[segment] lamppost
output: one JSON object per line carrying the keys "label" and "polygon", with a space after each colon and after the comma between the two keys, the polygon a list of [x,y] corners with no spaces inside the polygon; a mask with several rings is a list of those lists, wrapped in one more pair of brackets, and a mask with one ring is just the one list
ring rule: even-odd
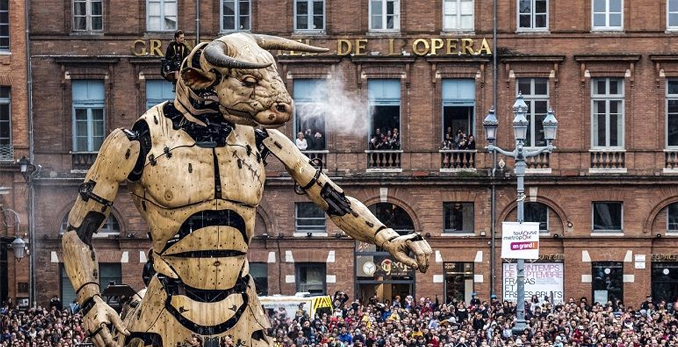
{"label": "lamppost", "polygon": [[[556,137],[558,121],[556,119],[552,109],[550,107],[543,122],[544,138],[547,144],[545,147],[540,147],[533,150],[527,150],[524,148],[529,122],[526,117],[528,109],[527,105],[524,101],[521,93],[519,93],[513,106],[514,119],[513,124],[515,140],[515,149],[511,151],[506,151],[495,145],[497,128],[499,122],[492,107],[483,122],[488,143],[487,149],[491,152],[498,152],[504,155],[515,159],[515,173],[517,180],[517,223],[523,223],[524,219],[524,202],[525,198],[524,189],[524,179],[526,168],[526,164],[525,159],[530,157],[537,156],[545,152],[551,153],[555,147],[552,144]],[[525,317],[525,287],[524,259],[517,259],[517,320],[513,330],[515,334],[521,334],[524,330],[526,326]]]}

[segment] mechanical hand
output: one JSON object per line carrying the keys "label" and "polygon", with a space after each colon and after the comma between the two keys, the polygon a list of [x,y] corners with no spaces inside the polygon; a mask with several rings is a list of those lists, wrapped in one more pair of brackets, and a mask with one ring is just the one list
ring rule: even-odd
{"label": "mechanical hand", "polygon": [[[407,265],[424,273],[426,272],[429,266],[429,260],[432,253],[432,250],[429,244],[425,241],[421,235],[416,233],[400,236],[399,236],[389,241],[384,242],[381,247],[387,251],[397,260]],[[414,255],[415,259],[409,256],[410,251]]]}
{"label": "mechanical hand", "polygon": [[84,328],[93,343],[98,347],[113,347],[117,345],[113,339],[111,329],[112,325],[119,332],[126,336],[129,336],[129,332],[124,326],[120,317],[116,311],[103,301],[103,300],[98,294],[83,303],[83,310],[84,314],[83,321]]}

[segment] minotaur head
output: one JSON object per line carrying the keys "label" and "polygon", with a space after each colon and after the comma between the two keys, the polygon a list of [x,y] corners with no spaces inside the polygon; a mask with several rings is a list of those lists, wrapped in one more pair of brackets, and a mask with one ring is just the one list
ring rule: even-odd
{"label": "minotaur head", "polygon": [[[290,120],[293,109],[293,102],[284,85],[277,71],[275,61],[267,49],[293,50],[303,52],[325,52],[327,49],[307,45],[291,40],[272,36],[242,33],[237,33],[221,37],[211,42],[197,45],[183,63],[179,80],[177,84],[177,101],[180,107],[194,115],[218,110],[227,120],[237,124],[260,125],[271,127],[279,126]],[[209,105],[204,109],[200,110],[200,105]],[[213,103],[218,101],[218,107]]]}

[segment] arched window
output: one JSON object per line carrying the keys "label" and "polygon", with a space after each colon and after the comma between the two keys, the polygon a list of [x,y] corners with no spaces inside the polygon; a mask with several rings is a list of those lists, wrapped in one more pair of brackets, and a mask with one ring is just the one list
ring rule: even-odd
{"label": "arched window", "polygon": [[674,204],[670,204],[667,208],[667,231],[670,232],[678,233],[678,203],[672,203]]}
{"label": "arched window", "polygon": [[540,233],[549,233],[549,208],[544,204],[535,202],[525,203],[524,216],[524,222],[539,222],[539,229]]}
{"label": "arched window", "polygon": [[369,207],[369,210],[385,225],[395,230],[401,235],[405,235],[414,232],[414,225],[412,220],[408,213],[405,210],[398,206],[390,203],[377,203]]}
{"label": "arched window", "polygon": [[[96,239],[97,237],[102,238],[107,237],[113,235],[120,235],[120,226],[118,221],[114,215],[110,214],[104,225],[100,228],[98,232],[93,235]],[[62,220],[60,228],[60,234],[63,234],[67,230],[68,224],[68,214],[66,214]]]}

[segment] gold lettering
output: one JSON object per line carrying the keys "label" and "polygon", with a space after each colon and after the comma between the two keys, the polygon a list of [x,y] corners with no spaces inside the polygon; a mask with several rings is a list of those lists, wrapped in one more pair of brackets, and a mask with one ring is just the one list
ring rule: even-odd
{"label": "gold lettering", "polygon": [[337,42],[337,55],[340,56],[345,56],[351,53],[352,49],[352,44],[349,40],[343,39],[338,39]]}
{"label": "gold lettering", "polygon": [[162,46],[162,41],[157,39],[150,39],[149,55],[163,57],[164,55],[161,48]]}
{"label": "gold lettering", "polygon": [[[415,40],[412,45],[412,50],[414,54],[421,56],[423,56],[427,54],[429,50],[429,44],[427,40],[425,39],[420,38]],[[424,46],[424,50],[422,52],[419,48],[420,44]]]}
{"label": "gold lettering", "polygon": [[361,55],[365,55],[365,51],[367,42],[369,40],[365,39],[356,39],[355,42],[355,55],[357,56]]}
{"label": "gold lettering", "polygon": [[481,44],[481,48],[476,53],[476,55],[483,54],[484,51],[485,53],[486,54],[491,55],[492,53],[491,49],[489,45],[489,44],[485,38],[484,37]]}
{"label": "gold lettering", "polygon": [[394,40],[393,38],[389,38],[389,55],[394,55],[398,54],[394,51]]}
{"label": "gold lettering", "polygon": [[437,55],[437,50],[441,49],[443,47],[444,43],[445,42],[441,39],[437,38],[433,38],[432,40],[431,38],[431,55],[433,56]]}
{"label": "gold lettering", "polygon": [[[144,40],[135,40],[132,45],[132,52],[134,56],[143,56],[147,55],[146,44]],[[136,48],[140,47],[140,49],[139,50]]]}
{"label": "gold lettering", "polygon": [[450,55],[451,54],[458,54],[457,47],[459,40],[457,39],[447,39],[447,47],[446,54]]}
{"label": "gold lettering", "polygon": [[472,46],[473,44],[473,40],[471,39],[462,39],[461,52],[461,54],[466,54],[473,55],[474,53]]}

